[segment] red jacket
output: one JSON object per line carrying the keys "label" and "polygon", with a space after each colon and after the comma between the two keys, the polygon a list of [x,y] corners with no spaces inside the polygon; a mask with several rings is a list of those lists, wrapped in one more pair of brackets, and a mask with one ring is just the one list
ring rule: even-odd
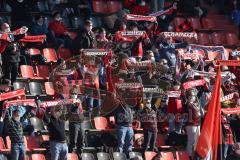
{"label": "red jacket", "polygon": [[58,36],[64,35],[64,33],[68,31],[67,27],[65,26],[63,22],[54,20],[49,24],[49,29],[51,29],[57,37]]}

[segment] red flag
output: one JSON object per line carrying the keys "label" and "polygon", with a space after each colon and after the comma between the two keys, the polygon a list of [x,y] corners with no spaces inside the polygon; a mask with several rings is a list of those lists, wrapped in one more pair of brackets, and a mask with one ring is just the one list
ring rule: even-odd
{"label": "red flag", "polygon": [[218,146],[221,145],[221,140],[222,136],[221,133],[220,112],[221,114],[220,107],[221,109],[220,100],[220,96],[221,78],[221,74],[220,67],[218,67],[218,69],[215,86],[212,95],[211,99],[208,106],[208,111],[205,118],[202,128],[201,132],[196,149],[196,155],[194,156],[200,156],[198,157],[210,160],[220,160],[222,155],[218,155],[218,150],[219,152]]}

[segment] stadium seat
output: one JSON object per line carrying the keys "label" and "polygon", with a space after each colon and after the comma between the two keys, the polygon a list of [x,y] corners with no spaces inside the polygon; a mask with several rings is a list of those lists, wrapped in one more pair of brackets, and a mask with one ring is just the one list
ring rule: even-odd
{"label": "stadium seat", "polygon": [[39,49],[34,48],[30,48],[28,51],[31,56],[38,55],[42,54],[41,53]]}
{"label": "stadium seat", "polygon": [[203,18],[202,23],[203,23],[203,27],[206,29],[214,29],[216,26],[215,22],[211,19],[207,18]]}
{"label": "stadium seat", "polygon": [[29,156],[27,155],[26,154],[25,160],[30,160]]}
{"label": "stadium seat", "polygon": [[2,137],[0,137],[0,152],[3,153],[10,152],[10,149],[7,148]]}
{"label": "stadium seat", "polygon": [[50,75],[50,73],[49,69],[47,65],[37,65],[36,68],[36,75],[39,77],[46,79],[48,79]]}
{"label": "stadium seat", "polygon": [[43,121],[40,119],[36,117],[32,117],[29,119],[31,124],[34,128],[34,132],[46,132],[45,128],[44,127]]}
{"label": "stadium seat", "polygon": [[239,41],[236,33],[226,33],[226,40],[228,45],[235,45],[239,44]]}
{"label": "stadium seat", "polygon": [[46,62],[49,63],[53,62],[57,62],[58,58],[57,59],[56,51],[52,48],[44,48],[43,50],[43,54],[46,59]]}
{"label": "stadium seat", "polygon": [[53,85],[53,83],[51,82],[46,82],[44,83],[45,87],[45,90],[47,95],[51,95],[51,96],[55,95],[55,91]]}
{"label": "stadium seat", "polygon": [[176,160],[189,160],[189,156],[187,152],[181,151],[177,151],[176,154]]}
{"label": "stadium seat", "polygon": [[22,65],[20,66],[21,76],[24,78],[34,78],[35,74],[34,73],[33,67],[28,65]]}
{"label": "stadium seat", "polygon": [[101,0],[93,0],[92,4],[93,2],[93,11],[96,13],[103,14],[107,13],[107,6],[106,2],[105,2]]}
{"label": "stadium seat", "polygon": [[46,160],[46,159],[44,155],[45,154],[32,154],[31,158],[33,159],[31,160]]}
{"label": "stadium seat", "polygon": [[27,84],[24,82],[19,81],[15,81],[13,84],[13,89],[16,90],[20,89],[24,89],[26,93],[29,93],[29,89]]}
{"label": "stadium seat", "polygon": [[63,59],[66,60],[72,57],[71,51],[69,49],[65,48],[60,48],[58,51],[58,57]]}
{"label": "stadium seat", "polygon": [[142,153],[138,152],[130,152],[129,155],[130,160],[132,158],[138,157],[142,157]]}
{"label": "stadium seat", "polygon": [[198,43],[202,45],[207,45],[211,44],[209,37],[210,36],[206,33],[198,33]]}
{"label": "stadium seat", "polygon": [[161,152],[161,156],[159,160],[174,160],[174,157],[172,152]]}
{"label": "stadium seat", "polygon": [[157,153],[155,152],[150,151],[146,151],[144,154],[145,158],[145,160],[153,160],[153,158],[157,156]]}
{"label": "stadium seat", "polygon": [[94,117],[94,124],[96,129],[99,130],[104,130],[108,129],[108,123],[106,118],[104,117]]}
{"label": "stadium seat", "polygon": [[34,96],[41,95],[43,94],[43,90],[41,84],[37,82],[30,82],[29,85],[30,94]]}
{"label": "stadium seat", "polygon": [[116,160],[126,160],[126,155],[123,153],[117,152],[113,152],[113,159]]}
{"label": "stadium seat", "polygon": [[6,148],[10,150],[11,150],[11,141],[9,136],[7,136],[6,139]]}
{"label": "stadium seat", "polygon": [[78,160],[79,159],[77,154],[75,153],[68,153],[68,159],[71,160]]}
{"label": "stadium seat", "polygon": [[115,1],[109,0],[111,1],[107,1],[107,13],[110,14],[116,13],[120,10],[121,10],[122,7],[120,2],[119,1]]}
{"label": "stadium seat", "polygon": [[225,35],[222,33],[213,33],[212,36],[212,41],[214,45],[222,45],[226,44],[226,42]]}
{"label": "stadium seat", "polygon": [[158,134],[157,137],[156,143],[156,147],[161,147],[165,145],[165,143],[164,136],[162,134]]}
{"label": "stadium seat", "polygon": [[174,23],[175,27],[177,27],[183,23],[186,19],[182,17],[175,17],[174,19]]}
{"label": "stadium seat", "polygon": [[134,146],[137,147],[141,147],[144,143],[144,134],[138,133],[136,134],[134,134]]}
{"label": "stadium seat", "polygon": [[198,30],[202,28],[201,26],[200,19],[195,17],[193,17],[189,18],[189,19],[192,25],[193,30]]}
{"label": "stadium seat", "polygon": [[91,153],[81,153],[81,160],[95,160],[94,155]]}
{"label": "stadium seat", "polygon": [[27,147],[31,150],[29,151],[35,151],[39,152],[46,151],[46,148],[41,148],[37,141],[36,137],[32,136],[26,136],[27,143]]}
{"label": "stadium seat", "polygon": [[110,160],[110,155],[107,153],[102,152],[98,152],[97,155],[97,159],[100,160]]}

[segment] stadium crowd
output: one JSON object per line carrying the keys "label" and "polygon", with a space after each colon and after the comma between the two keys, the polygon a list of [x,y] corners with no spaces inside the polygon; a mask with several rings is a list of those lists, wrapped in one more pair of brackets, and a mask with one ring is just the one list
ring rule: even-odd
{"label": "stadium crowd", "polygon": [[[0,159],[23,160],[27,159],[38,160],[50,159],[55,160],[99,159],[134,160],[150,160],[154,159],[169,160],[184,160],[205,159],[204,153],[214,152],[210,160],[231,160],[240,159],[240,109],[240,99],[239,95],[240,83],[240,52],[239,48],[240,30],[240,0],[234,0],[109,0],[69,0],[68,2],[60,0],[9,0],[1,2],[3,11],[10,11],[10,19],[3,16],[0,20],[0,116]],[[236,42],[223,41],[219,33],[234,36]],[[219,21],[221,28],[217,25],[210,26],[213,20]],[[209,21],[212,12],[210,9],[216,10],[214,18]],[[47,16],[44,10],[50,11],[51,17]],[[217,114],[217,103],[221,105]],[[208,147],[214,145],[222,149]],[[217,17],[226,17],[226,21]],[[106,12],[113,8],[113,13]],[[220,151],[220,156],[213,155]],[[220,128],[217,126],[219,120]]]}

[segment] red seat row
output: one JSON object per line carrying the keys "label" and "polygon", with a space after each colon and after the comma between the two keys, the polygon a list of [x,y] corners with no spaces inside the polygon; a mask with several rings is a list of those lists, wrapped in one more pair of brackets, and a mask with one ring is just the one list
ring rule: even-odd
{"label": "red seat row", "polygon": [[116,0],[93,0],[93,10],[95,13],[104,14],[111,14],[116,13],[122,9],[122,5],[121,2],[120,2]]}

